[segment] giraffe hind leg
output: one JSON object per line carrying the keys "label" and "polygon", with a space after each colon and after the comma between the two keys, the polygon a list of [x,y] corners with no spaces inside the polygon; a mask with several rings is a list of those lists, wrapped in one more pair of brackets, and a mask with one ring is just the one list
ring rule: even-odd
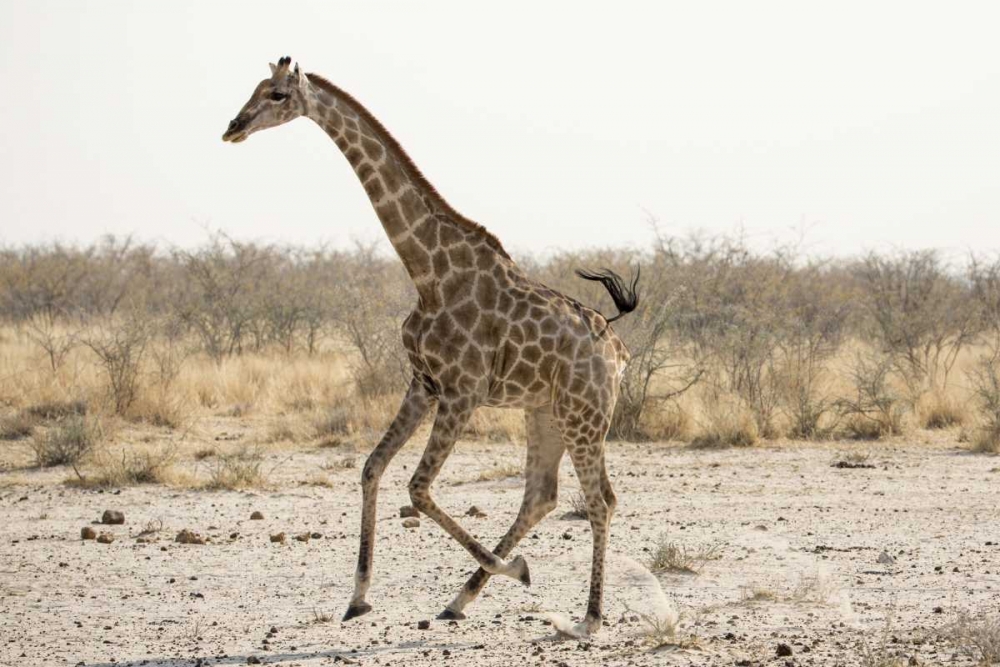
{"label": "giraffe hind leg", "polygon": [[[601,625],[606,551],[611,517],[616,501],[606,470],[605,455],[605,438],[610,421],[610,414],[606,414],[597,407],[590,407],[576,413],[560,414],[559,424],[585,499],[592,536],[592,562],[589,597],[584,621],[571,628],[559,629],[560,634],[575,638],[585,637],[597,631]],[[593,421],[599,422],[600,426],[594,427]]]}
{"label": "giraffe hind leg", "polygon": [[[565,445],[555,425],[549,405],[526,412],[527,455],[524,497],[517,517],[507,532],[500,540],[493,552],[498,558],[506,558],[528,531],[555,508],[557,501],[559,465],[565,450]],[[480,567],[470,578],[456,596],[438,617],[443,620],[465,618],[463,611],[479,594],[492,575]]]}

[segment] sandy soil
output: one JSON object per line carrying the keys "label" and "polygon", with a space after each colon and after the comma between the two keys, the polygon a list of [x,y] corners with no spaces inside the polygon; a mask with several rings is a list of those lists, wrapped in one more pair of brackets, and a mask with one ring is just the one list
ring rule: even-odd
{"label": "sandy soil", "polygon": [[[526,589],[511,580],[493,579],[462,623],[433,620],[473,570],[473,560],[426,517],[417,529],[404,528],[397,509],[407,503],[406,482],[420,455],[416,441],[400,454],[383,480],[371,615],[341,624],[350,592],[356,555],[360,492],[358,468],[339,468],[344,449],[278,450],[268,454],[272,488],[250,492],[206,491],[152,485],[102,492],[69,488],[59,483],[68,471],[23,471],[13,445],[2,442],[0,474],[0,665],[230,665],[239,664],[328,665],[552,664],[557,665],[859,665],[882,652],[922,666],[975,664],[939,632],[961,611],[1000,614],[1000,458],[963,453],[953,438],[920,434],[908,440],[876,445],[787,443],[745,450],[701,451],[666,445],[611,444],[610,465],[620,504],[612,529],[603,630],[588,642],[555,640],[551,613],[579,618],[584,606],[591,557],[587,522],[562,518],[577,487],[568,463],[562,471],[561,505],[517,549],[530,564],[533,585]],[[490,546],[505,531],[520,502],[520,478],[475,481],[496,462],[515,462],[525,451],[514,445],[461,443],[434,489],[438,502],[456,516],[477,505],[487,516],[460,520]],[[646,567],[661,535],[691,550],[718,545],[717,555],[696,574],[652,574]],[[80,540],[80,532],[108,508],[125,512],[125,525],[92,527],[115,534],[112,545]],[[651,641],[644,618],[672,619],[680,614],[679,632],[662,647]],[[870,468],[842,469],[830,464],[859,449],[871,451]],[[177,544],[172,538],[185,527],[210,538],[205,545]],[[135,538],[150,521],[163,528],[141,542]],[[305,543],[291,539],[304,531],[322,535]],[[304,484],[323,473],[330,486]],[[271,543],[270,534],[287,533],[286,543]],[[785,644],[792,654],[778,657],[778,644]]]}

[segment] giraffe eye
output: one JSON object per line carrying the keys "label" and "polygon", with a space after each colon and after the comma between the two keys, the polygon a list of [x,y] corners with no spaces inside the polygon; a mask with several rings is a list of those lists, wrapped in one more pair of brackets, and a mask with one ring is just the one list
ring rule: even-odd
{"label": "giraffe eye", "polygon": [[269,97],[270,100],[277,102],[281,102],[287,99],[288,95],[283,93],[277,92],[272,92]]}

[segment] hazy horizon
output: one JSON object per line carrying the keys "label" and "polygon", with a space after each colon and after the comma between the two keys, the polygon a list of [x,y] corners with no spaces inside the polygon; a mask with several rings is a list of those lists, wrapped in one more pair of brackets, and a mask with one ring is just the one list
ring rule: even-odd
{"label": "hazy horizon", "polygon": [[337,148],[308,119],[256,135],[237,147],[221,143],[221,132],[274,60],[285,54],[355,94],[387,126],[444,196],[460,211],[490,228],[512,252],[543,253],[611,245],[645,246],[653,237],[647,218],[655,216],[666,234],[743,232],[759,248],[805,236],[807,252],[850,256],[870,249],[935,247],[945,251],[1000,250],[1000,54],[992,41],[1000,6],[986,2],[918,8],[906,3],[852,3],[820,8],[792,3],[630,4],[614,9],[592,4],[505,4],[501,10],[460,3],[402,4],[258,3],[40,2],[0,3],[0,65],[7,87],[0,143],[0,243],[87,242],[109,233],[187,247],[204,241],[206,228],[264,242],[342,246],[384,238],[363,190]]}

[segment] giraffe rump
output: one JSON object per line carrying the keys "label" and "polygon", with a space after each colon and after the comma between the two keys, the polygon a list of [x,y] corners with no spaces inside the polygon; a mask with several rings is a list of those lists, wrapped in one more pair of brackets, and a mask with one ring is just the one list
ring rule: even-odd
{"label": "giraffe rump", "polygon": [[580,269],[576,269],[575,273],[581,278],[590,281],[600,282],[608,291],[619,313],[612,318],[606,318],[609,324],[635,310],[638,304],[638,296],[637,287],[640,276],[640,269],[637,265],[636,271],[630,283],[626,283],[624,279],[613,271],[606,268],[598,272],[591,272]]}

